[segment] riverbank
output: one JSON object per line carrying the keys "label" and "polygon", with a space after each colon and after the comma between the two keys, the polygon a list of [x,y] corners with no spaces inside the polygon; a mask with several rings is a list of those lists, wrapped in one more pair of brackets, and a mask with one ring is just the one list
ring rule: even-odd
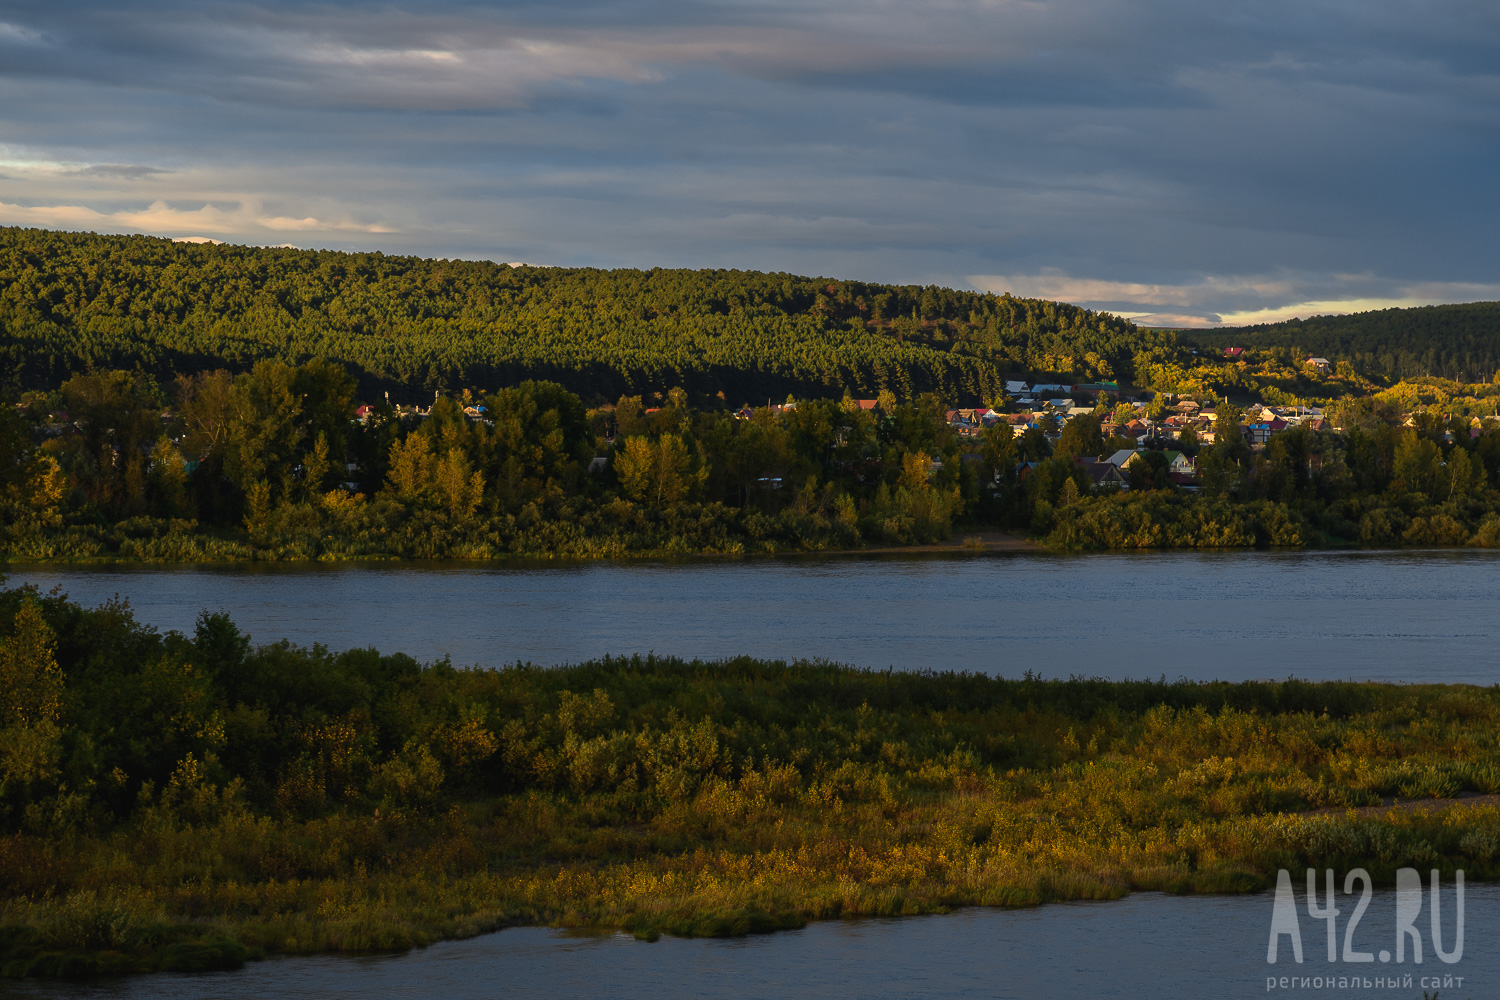
{"label": "riverbank", "polygon": [[465,545],[455,549],[456,555],[405,556],[392,552],[322,549],[317,546],[258,547],[243,535],[151,533],[139,538],[109,538],[107,532],[93,532],[83,540],[65,535],[0,549],[0,566],[10,563],[29,565],[152,565],[175,564],[224,565],[258,563],[402,563],[444,561],[521,565],[601,561],[643,561],[669,559],[732,559],[749,557],[962,554],[1051,551],[1057,548],[1015,533],[972,528],[958,530],[947,539],[930,543],[893,545],[877,543],[842,547],[819,545],[804,547],[766,545],[750,550],[743,543],[697,549],[675,545],[633,548],[619,539],[595,546],[569,545],[554,551],[501,551]]}
{"label": "riverbank", "polygon": [[[1499,806],[1442,800],[1500,793],[1500,691],[1460,685],[1048,681],[736,659],[608,658],[570,667],[460,670],[366,649],[337,653],[278,645],[251,648],[226,616],[207,616],[191,638],[142,629],[120,605],[85,610],[62,599],[5,590],[0,603],[8,669],[31,680],[8,688],[3,762],[10,776],[0,814],[0,972],[14,976],[222,967],[263,955],[399,949],[519,924],[693,936],[764,932],[819,920],[1116,897],[1138,890],[1245,893],[1272,885],[1278,868],[1365,866],[1383,881],[1410,862],[1483,879],[1500,875]],[[1435,807],[1359,815],[1392,795]]]}

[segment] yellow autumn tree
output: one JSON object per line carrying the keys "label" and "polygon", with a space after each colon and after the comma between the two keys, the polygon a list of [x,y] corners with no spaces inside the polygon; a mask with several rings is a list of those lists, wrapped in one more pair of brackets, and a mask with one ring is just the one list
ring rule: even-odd
{"label": "yellow autumn tree", "polygon": [[17,481],[0,491],[0,516],[7,515],[16,521],[33,523],[46,527],[55,527],[61,523],[60,506],[68,488],[68,478],[51,455],[34,455]]}
{"label": "yellow autumn tree", "polygon": [[303,459],[303,470],[302,493],[309,499],[317,499],[325,492],[324,488],[334,469],[334,463],[331,458],[329,446],[326,435],[320,431],[311,450]]}
{"label": "yellow autumn tree", "polygon": [[64,678],[54,656],[54,636],[35,601],[27,601],[15,615],[13,635],[0,646],[0,782],[7,789],[50,779],[56,774]]}
{"label": "yellow autumn tree", "polygon": [[644,437],[632,437],[624,440],[614,459],[615,471],[626,493],[636,501],[666,506],[685,500],[692,490],[707,480],[707,468],[692,469],[692,458],[681,436],[668,434],[654,442]]}
{"label": "yellow autumn tree", "polygon": [[468,460],[462,451],[452,449],[434,465],[432,476],[436,492],[443,505],[454,517],[461,518],[471,516],[483,498],[484,482],[482,474],[477,471],[471,471]]}
{"label": "yellow autumn tree", "polygon": [[387,477],[388,487],[404,502],[410,503],[421,499],[434,499],[458,519],[471,516],[483,499],[485,484],[482,473],[473,470],[465,453],[459,447],[449,447],[440,454],[434,452],[432,440],[428,435],[415,433],[392,445],[390,467]]}
{"label": "yellow autumn tree", "polygon": [[419,434],[410,434],[403,440],[392,443],[387,481],[392,490],[404,501],[415,500],[425,493],[431,480],[434,461],[430,444],[426,436]]}

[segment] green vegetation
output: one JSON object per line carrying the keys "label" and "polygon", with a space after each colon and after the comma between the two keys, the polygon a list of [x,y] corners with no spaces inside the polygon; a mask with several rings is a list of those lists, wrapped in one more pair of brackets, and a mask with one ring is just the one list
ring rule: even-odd
{"label": "green vegetation", "polygon": [[167,395],[148,379],[124,371],[75,376],[53,393],[34,393],[0,411],[0,554],[43,559],[125,558],[164,561],[276,559],[567,557],[845,549],[870,541],[904,544],[942,539],[963,509],[990,509],[1000,501],[978,487],[983,477],[1012,473],[1002,439],[985,462],[962,462],[960,440],[933,396],[900,404],[887,392],[878,408],[866,410],[850,400],[807,400],[790,409],[737,415],[722,407],[695,410],[679,388],[653,409],[634,396],[594,411],[555,383],[527,382],[475,399],[442,399],[421,415],[382,405],[354,421],[354,382],[337,366],[315,360],[297,368],[266,360],[236,378],[222,371],[181,378]]}
{"label": "green vegetation", "polygon": [[277,644],[252,649],[227,616],[204,614],[193,637],[142,628],[122,604],[86,610],[60,596],[0,590],[0,973],[11,976],[233,966],[254,955],[400,948],[519,923],[625,929],[640,936],[737,934],[798,926],[809,920],[1117,896],[1142,888],[1187,892],[1249,891],[1270,885],[1278,868],[1363,866],[1385,880],[1406,864],[1493,878],[1500,870],[1499,810],[1490,804],[1351,813],[1391,795],[1406,800],[1500,791],[1500,689],[1336,683],[1147,683],[864,671],[822,663],[608,659],[560,669],[467,670],[364,649],[337,654]]}
{"label": "green vegetation", "polygon": [[[1415,377],[1389,386],[1381,373],[1412,367],[1392,350],[1408,312],[1420,320],[1409,346],[1433,369],[1487,365],[1494,304],[1375,314],[1274,328],[1233,359],[1116,318],[1056,304],[948,290],[733,272],[573,270],[176,242],[0,227],[0,366],[10,380],[0,421],[0,558],[178,560],[590,557],[703,553],[731,555],[933,543],[960,529],[1001,528],[1069,548],[1500,544],[1500,385]],[[1073,417],[1064,427],[1048,412],[1014,435],[1004,424],[965,436],[944,420],[946,408],[978,399],[1005,408],[1002,372],[1078,380],[1120,380],[1152,403]],[[1102,432],[1145,414],[1161,422],[1168,392],[1222,405],[1216,443],[1202,448],[1194,426],[1176,443],[1159,439],[1130,471],[1128,494],[1098,486],[1077,462],[1137,444]],[[1324,405],[1329,419],[1249,448],[1232,401]],[[1337,329],[1347,351],[1311,346],[1337,362],[1324,371],[1305,364],[1298,336]],[[1184,493],[1161,448],[1197,457],[1195,493]],[[444,388],[429,412],[383,402],[386,386],[400,399]],[[742,398],[784,397],[802,395],[796,406],[735,410]],[[1232,331],[1194,335],[1203,346],[1239,339]],[[377,402],[356,422],[360,400]]]}
{"label": "green vegetation", "polygon": [[1393,381],[1424,376],[1464,380],[1489,379],[1500,370],[1500,302],[1473,303],[1371,311],[1341,316],[1324,316],[1254,326],[1185,332],[1184,340],[1201,347],[1219,349],[1232,346],[1285,349],[1300,361],[1310,354],[1335,362],[1346,361],[1359,371]]}
{"label": "green vegetation", "polygon": [[1260,402],[1273,405],[1292,405],[1368,396],[1382,388],[1345,360],[1323,372],[1306,364],[1307,354],[1292,347],[1248,347],[1237,357],[1222,357],[1218,351],[1195,351],[1189,346],[1172,351],[1155,351],[1137,358],[1136,373],[1139,384],[1160,392],[1197,395],[1213,399],[1228,398],[1239,403]]}
{"label": "green vegetation", "polygon": [[1318,431],[1307,424],[1277,433],[1258,451],[1241,437],[1239,409],[1219,404],[1216,442],[1204,448],[1189,434],[1175,446],[1196,453],[1194,493],[1181,490],[1162,451],[1146,451],[1128,470],[1129,492],[1096,486],[1077,461],[1136,446],[1134,440],[1102,436],[1107,410],[1072,417],[1052,444],[1040,426],[1016,434],[1003,422],[965,436],[947,422],[942,401],[928,394],[903,403],[887,392],[869,409],[848,398],[734,412],[714,398],[697,408],[676,388],[653,408],[634,396],[595,410],[555,383],[527,382],[483,396],[439,399],[426,413],[375,406],[356,421],[354,380],[333,364],[262,362],[238,377],[221,370],[180,378],[167,391],[141,374],[117,371],[75,376],[50,393],[31,392],[0,410],[0,555],[22,559],[186,561],[436,558],[573,558],[820,551],[932,543],[973,527],[1026,533],[1063,548],[1500,545],[1500,385],[1466,386],[1427,380],[1337,402]]}
{"label": "green vegetation", "polygon": [[298,365],[318,357],[348,368],[368,395],[387,389],[405,403],[435,389],[511,385],[530,379],[554,381],[594,403],[682,387],[694,395],[724,394],[733,403],[797,395],[874,395],[886,388],[905,399],[927,391],[972,404],[998,396],[1003,370],[1072,371],[1085,378],[1128,376],[1131,359],[1144,348],[1170,348],[1172,334],[1139,330],[1125,320],[1065,305],[932,287],[894,286],[737,271],[611,270],[514,267],[491,263],[252,247],[181,244],[140,236],[105,236],[0,227],[0,376],[27,388],[51,387],[76,374],[108,368],[136,369],[161,379],[223,368],[242,373],[262,359]]}
{"label": "green vegetation", "polygon": [[[1350,401],[1331,410],[1343,432],[1300,426],[1273,435],[1262,452],[1254,453],[1237,431],[1197,452],[1196,493],[1187,494],[1146,473],[1151,452],[1132,471],[1130,492],[1100,491],[1062,503],[1062,495],[1034,513],[1029,529],[1058,546],[1084,549],[1273,546],[1455,546],[1500,547],[1500,426],[1471,414],[1488,405],[1475,397],[1450,395],[1437,386],[1401,385],[1375,397]],[[1238,410],[1221,404],[1216,425],[1237,426]],[[1395,396],[1415,406],[1406,422],[1392,400]],[[1428,404],[1419,403],[1424,388]]]}

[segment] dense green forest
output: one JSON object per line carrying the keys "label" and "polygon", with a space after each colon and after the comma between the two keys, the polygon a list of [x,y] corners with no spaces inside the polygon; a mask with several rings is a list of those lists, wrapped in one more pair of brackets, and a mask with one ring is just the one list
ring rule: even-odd
{"label": "dense green forest", "polygon": [[1435,801],[1431,809],[1355,812],[1393,795],[1408,800],[1500,791],[1500,691],[1473,687],[1334,683],[1153,683],[856,670],[828,664],[623,658],[559,668],[460,669],[366,648],[337,654],[280,643],[253,648],[227,615],[202,615],[192,636],[143,628],[121,603],[91,609],[28,588],[0,592],[0,973],[9,976],[231,967],[256,954],[391,949],[523,923],[626,929],[640,937],[737,934],[799,926],[810,919],[926,913],[967,905],[1029,905],[1049,900],[1117,897],[1135,889],[1246,891],[1269,886],[1279,868],[1364,866],[1385,882],[1405,863],[1483,878],[1500,874],[1500,809]]}
{"label": "dense green forest", "polygon": [[[140,372],[108,371],[75,376],[49,392],[32,391],[0,407],[0,558],[200,561],[396,558],[569,558],[839,550],[929,543],[984,528],[1022,533],[1068,548],[1354,545],[1500,545],[1500,428],[1491,416],[1498,387],[1404,383],[1376,397],[1345,400],[1330,410],[1343,430],[1292,427],[1254,451],[1242,435],[1240,410],[1220,402],[1215,443],[1202,447],[1189,438],[1144,450],[1128,469],[1129,492],[1096,486],[1081,462],[1137,445],[1102,433],[1109,407],[1074,416],[1058,432],[997,422],[966,436],[947,422],[943,401],[927,393],[903,402],[887,391],[870,409],[849,398],[800,400],[793,406],[734,411],[723,405],[694,407],[682,389],[672,389],[656,408],[633,396],[594,409],[556,383],[528,381],[479,397],[442,398],[421,414],[378,404],[354,420],[355,380],[339,366],[316,360],[297,367],[265,360],[238,376],[222,370],[181,377],[165,388]],[[1169,475],[1167,446],[1192,454],[1197,465],[1190,492]]]}
{"label": "dense green forest", "polygon": [[220,370],[181,379],[166,390],[140,374],[118,371],[75,376],[51,393],[27,393],[19,404],[0,407],[0,554],[33,558],[223,559],[580,557],[707,552],[726,554],[858,547],[866,539],[900,544],[944,538],[969,497],[977,510],[998,500],[978,487],[982,476],[1015,478],[1009,429],[991,436],[999,450],[978,464],[963,460],[958,438],[934,396],[900,403],[889,393],[870,411],[848,400],[807,400],[778,413],[764,406],[750,415],[691,407],[682,389],[671,390],[660,408],[643,407],[641,397],[623,397],[610,407],[592,410],[556,383],[528,381],[470,401],[442,398],[421,414],[380,405],[354,420],[354,382],[340,367],[316,360],[298,367],[264,360],[239,377]]}
{"label": "dense green forest", "polygon": [[694,396],[722,394],[733,404],[797,395],[874,395],[886,388],[905,399],[927,391],[968,406],[996,397],[1005,371],[1051,371],[1087,379],[1129,377],[1132,359],[1143,351],[1171,347],[1172,334],[1140,330],[1124,320],[1062,304],[930,287],[884,285],[739,271],[564,269],[324,251],[186,244],[142,236],[110,236],[0,227],[0,378],[30,389],[55,385],[75,374],[109,368],[136,369],[162,380],[221,367],[239,372],[266,358],[296,365],[317,357],[346,366],[367,396],[388,389],[398,403],[430,397],[431,390],[492,389],[531,379],[554,381],[594,403],[681,387]]}
{"label": "dense green forest", "polygon": [[1472,382],[1492,380],[1500,370],[1500,301],[1379,310],[1340,316],[1321,316],[1272,324],[1181,332],[1185,344],[1218,349],[1231,346],[1292,349],[1303,354],[1324,357],[1333,362],[1346,361],[1363,374],[1395,381],[1425,376]]}

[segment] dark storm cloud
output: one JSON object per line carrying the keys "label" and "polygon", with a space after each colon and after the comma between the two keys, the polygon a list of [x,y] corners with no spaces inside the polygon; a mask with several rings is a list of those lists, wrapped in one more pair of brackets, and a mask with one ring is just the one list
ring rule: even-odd
{"label": "dark storm cloud", "polygon": [[1196,0],[811,0],[797,4],[744,2],[45,4],[14,0],[0,19],[0,221],[280,242],[277,233],[308,244],[568,263],[761,267],[904,281],[930,280],[1068,297],[1125,311],[1210,319],[1303,304],[1500,295],[1490,223],[1500,205],[1492,178],[1500,147],[1500,6],[1460,0],[1201,3]]}

